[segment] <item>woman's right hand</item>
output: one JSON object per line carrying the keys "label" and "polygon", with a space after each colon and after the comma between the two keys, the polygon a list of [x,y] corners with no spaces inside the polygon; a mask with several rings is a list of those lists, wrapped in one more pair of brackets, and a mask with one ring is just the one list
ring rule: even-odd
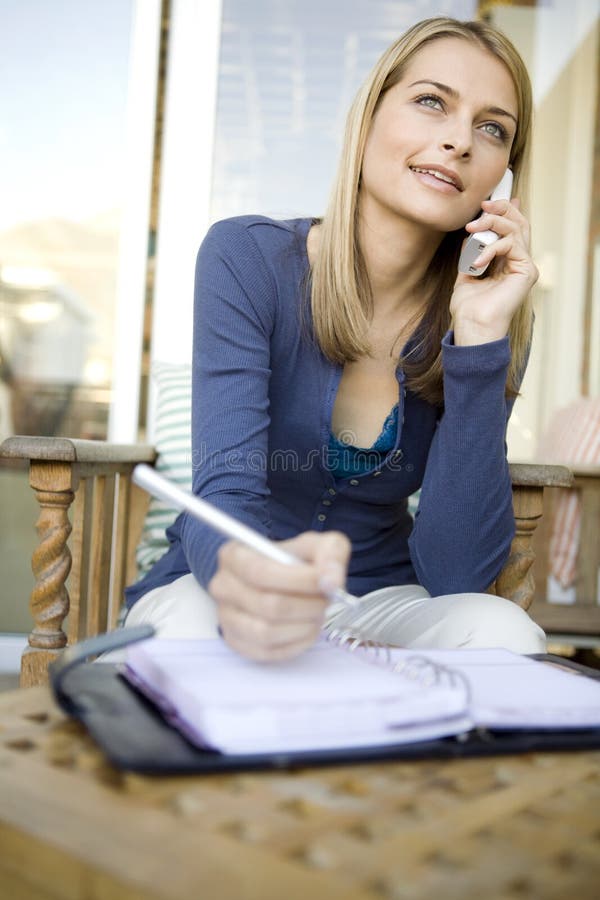
{"label": "woman's right hand", "polygon": [[351,547],[349,540],[340,532],[306,532],[293,539],[279,542],[279,546],[302,560],[298,565],[285,565],[268,559],[236,541],[228,541],[220,547],[217,571],[208,585],[208,590],[217,603],[219,625],[225,641],[241,655],[259,661],[275,661],[297,656],[315,642],[321,630],[327,605],[327,592],[344,586]]}

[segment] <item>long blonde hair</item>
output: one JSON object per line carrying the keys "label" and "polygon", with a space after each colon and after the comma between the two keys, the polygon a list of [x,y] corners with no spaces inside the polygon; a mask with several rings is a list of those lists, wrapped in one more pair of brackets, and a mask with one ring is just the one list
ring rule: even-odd
{"label": "long blonde hair", "polygon": [[[425,44],[446,37],[458,37],[489,51],[505,65],[513,80],[517,96],[518,122],[509,160],[514,176],[513,193],[521,198],[526,195],[532,112],[531,84],[523,60],[508,38],[492,26],[482,22],[462,22],[446,17],[437,17],[418,23],[402,35],[382,56],[359,91],[348,114],[340,163],[327,210],[320,227],[319,246],[311,271],[310,297],[314,334],[319,347],[329,359],[338,363],[355,360],[370,352],[367,336],[373,305],[368,275],[358,240],[358,194],[365,146],[374,115],[384,94],[400,80],[409,61]],[[449,307],[464,230],[446,233],[429,267],[423,288],[428,300],[417,329],[419,339],[416,352],[401,360],[410,388],[430,402],[442,404],[443,395],[440,341],[451,324]],[[532,325],[532,308],[529,298],[514,316],[509,331],[512,355],[507,381],[507,395],[515,395],[525,363]]]}

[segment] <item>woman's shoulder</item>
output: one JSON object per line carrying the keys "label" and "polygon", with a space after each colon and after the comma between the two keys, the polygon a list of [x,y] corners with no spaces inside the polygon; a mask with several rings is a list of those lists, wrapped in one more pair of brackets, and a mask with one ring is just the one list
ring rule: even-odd
{"label": "woman's shoulder", "polygon": [[218,243],[222,246],[235,248],[243,244],[253,243],[265,255],[269,256],[273,251],[298,248],[305,250],[307,234],[314,220],[308,217],[285,219],[276,219],[256,214],[247,214],[218,220],[211,226],[207,235],[207,240]]}

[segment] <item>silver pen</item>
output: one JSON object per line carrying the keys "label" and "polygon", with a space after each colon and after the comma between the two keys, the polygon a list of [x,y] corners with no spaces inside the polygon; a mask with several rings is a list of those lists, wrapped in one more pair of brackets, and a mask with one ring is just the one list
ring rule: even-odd
{"label": "silver pen", "polygon": [[[180,488],[146,464],[139,464],[133,469],[132,480],[149,493],[172,504],[176,508],[186,511],[224,535],[245,545],[268,558],[285,565],[297,565],[306,562],[280,548],[277,544],[237,520],[210,503]],[[353,608],[360,604],[360,599],[340,587],[325,593],[329,602]]]}

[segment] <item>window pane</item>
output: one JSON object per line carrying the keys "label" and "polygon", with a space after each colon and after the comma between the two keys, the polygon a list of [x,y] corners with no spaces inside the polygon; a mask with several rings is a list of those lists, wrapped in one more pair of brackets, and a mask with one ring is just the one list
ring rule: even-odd
{"label": "window pane", "polygon": [[0,177],[0,436],[15,433],[105,437],[111,378],[115,284],[122,190],[122,167],[130,37],[133,0],[54,0],[50,3],[40,0],[0,0]]}
{"label": "window pane", "polygon": [[273,0],[223,0],[223,22],[220,59],[214,178],[211,215],[213,219],[244,213],[259,213],[276,217],[323,214],[336,165],[346,114],[357,89],[385,48],[412,24],[430,16],[446,14],[465,19],[475,17],[476,0],[421,0],[417,2],[390,2],[386,0],[290,0],[284,3]]}

